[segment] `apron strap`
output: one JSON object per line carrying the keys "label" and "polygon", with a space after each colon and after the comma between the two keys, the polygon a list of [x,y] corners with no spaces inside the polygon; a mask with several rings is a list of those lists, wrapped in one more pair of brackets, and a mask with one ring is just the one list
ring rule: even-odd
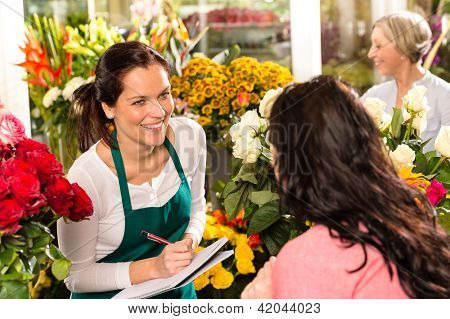
{"label": "apron strap", "polygon": [[116,169],[118,177],[123,206],[124,212],[132,210],[130,197],[128,185],[125,171],[122,157],[119,148],[117,140],[117,133],[115,129],[112,133],[113,148],[111,146],[111,151],[113,159]]}
{"label": "apron strap", "polygon": [[180,161],[176,151],[175,149],[167,137],[166,137],[164,141],[164,144],[169,152],[170,155],[174,163],[182,183],[187,181]]}

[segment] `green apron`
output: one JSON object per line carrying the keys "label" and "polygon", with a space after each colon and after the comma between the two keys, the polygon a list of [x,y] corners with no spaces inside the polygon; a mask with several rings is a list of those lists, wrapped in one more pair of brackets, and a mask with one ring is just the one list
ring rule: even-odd
{"label": "green apron", "polygon": [[[118,248],[113,252],[98,261],[100,263],[111,263],[135,261],[158,256],[162,251],[165,246],[149,240],[141,235],[141,230],[145,230],[173,242],[181,240],[189,223],[190,218],[191,196],[190,188],[185,176],[178,155],[170,142],[166,137],[164,144],[168,151],[174,163],[181,181],[181,184],[176,194],[162,207],[150,207],[133,210],[131,204],[130,196],[125,171],[122,158],[117,141],[116,130],[112,135],[116,148],[111,148],[112,155],[118,176],[124,212],[125,222],[125,229],[122,241]],[[185,286],[156,296],[155,298],[162,299],[196,299],[196,294],[192,283]],[[71,299],[110,299],[121,290],[87,293],[72,293]]]}

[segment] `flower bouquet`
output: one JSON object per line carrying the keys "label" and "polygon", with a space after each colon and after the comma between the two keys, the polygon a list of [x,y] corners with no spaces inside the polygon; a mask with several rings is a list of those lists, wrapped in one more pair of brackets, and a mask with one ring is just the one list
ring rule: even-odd
{"label": "flower bouquet", "polygon": [[442,125],[434,144],[434,150],[429,147],[430,140],[424,141],[420,138],[420,134],[425,130],[427,123],[426,118],[429,108],[425,94],[427,89],[422,86],[415,86],[403,97],[401,109],[394,107],[392,116],[385,112],[386,102],[376,98],[367,98],[363,104],[380,129],[380,133],[386,145],[387,151],[399,175],[412,187],[418,187],[426,193],[431,203],[435,208],[439,219],[445,228],[450,231],[449,217],[450,209],[450,198],[448,194],[450,187],[450,127]]}
{"label": "flower bouquet", "polygon": [[194,286],[197,292],[198,298],[239,298],[243,289],[255,276],[258,270],[269,257],[267,252],[263,249],[259,234],[254,234],[250,236],[246,236],[248,222],[243,219],[244,212],[242,209],[232,221],[219,209],[212,211],[210,208],[207,213],[206,225],[201,244],[197,249],[198,252],[203,248],[219,238],[226,237],[229,239],[228,248],[235,251],[234,257],[223,261],[194,280]]}
{"label": "flower bouquet", "polygon": [[259,234],[262,242],[270,255],[276,255],[286,242],[308,228],[305,224],[299,223],[280,204],[279,196],[277,192],[273,170],[271,166],[272,158],[269,144],[266,138],[268,130],[268,119],[272,105],[283,89],[279,88],[267,92],[260,104],[258,110],[251,110],[242,115],[240,122],[232,126],[229,132],[233,143],[233,156],[242,161],[238,172],[229,182],[224,185],[221,195],[227,216],[232,219],[244,208],[244,220],[248,222],[247,235]]}
{"label": "flower bouquet", "polygon": [[49,228],[58,218],[62,217],[66,220],[79,221],[89,217],[93,212],[92,202],[83,189],[75,183],[71,185],[63,176],[62,166],[48,149],[46,145],[25,137],[23,124],[0,104],[0,298],[28,298],[37,296],[37,289],[48,286],[47,269],[58,280],[64,279],[68,274],[71,264],[53,243],[54,237],[51,233]]}
{"label": "flower bouquet", "polygon": [[256,59],[248,57],[242,57],[232,60],[229,65],[217,63],[218,59],[214,58],[198,57],[190,60],[182,72],[182,76],[172,76],[173,91],[174,97],[178,100],[177,107],[179,112],[194,118],[203,126],[207,134],[208,140],[214,143],[224,140],[232,123],[247,111],[256,109],[267,91],[287,84],[293,81],[292,75],[288,69],[272,62],[259,63]]}

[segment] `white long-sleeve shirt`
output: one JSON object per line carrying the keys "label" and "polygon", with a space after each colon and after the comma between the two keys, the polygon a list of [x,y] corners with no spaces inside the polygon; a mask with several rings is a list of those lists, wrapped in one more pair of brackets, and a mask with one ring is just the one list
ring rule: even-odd
{"label": "white long-sleeve shirt", "polygon": [[[425,150],[428,151],[434,149],[434,143],[441,126],[446,125],[450,125],[450,84],[444,80],[434,75],[427,70],[424,77],[414,82],[414,85],[420,85],[426,87],[427,91],[425,95],[429,104],[430,110],[427,114],[427,128],[422,132],[420,137],[424,141],[431,139],[431,141],[425,146]],[[393,111],[392,108],[396,105],[397,87],[395,80],[391,80],[374,86],[367,91],[361,98],[362,101],[369,97],[375,97],[380,99],[387,103],[386,112],[392,115]]]}
{"label": "white long-sleeve shirt", "polygon": [[[115,290],[130,287],[129,266],[131,262],[115,263],[95,263],[100,259],[110,254],[118,248],[124,235],[125,223],[118,178],[99,157],[96,151],[97,143],[77,159],[69,170],[67,178],[72,183],[76,182],[85,190],[93,202],[94,212],[89,220],[65,223],[61,218],[58,222],[57,227],[59,248],[72,263],[70,274],[65,280],[68,289],[74,292],[94,292]],[[170,118],[169,124],[175,133],[175,140],[173,145],[178,155],[191,190],[192,202],[191,206],[190,219],[186,232],[194,235],[197,240],[201,241],[206,219],[204,210],[205,202],[204,184],[206,161],[206,141],[205,134],[201,126],[194,121],[187,118]],[[152,186],[147,182],[140,185],[128,184],[132,206],[133,210],[148,207],[160,207],[166,204],[177,192],[181,182],[174,164],[170,158],[160,175],[152,180]]]}

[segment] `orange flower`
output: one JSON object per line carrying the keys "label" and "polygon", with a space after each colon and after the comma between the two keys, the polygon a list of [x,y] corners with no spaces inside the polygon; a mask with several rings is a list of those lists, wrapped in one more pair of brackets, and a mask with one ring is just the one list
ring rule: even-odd
{"label": "orange flower", "polygon": [[226,222],[227,224],[227,217],[221,212],[222,211],[218,209],[213,211],[212,216],[216,219],[217,223],[224,225]]}

